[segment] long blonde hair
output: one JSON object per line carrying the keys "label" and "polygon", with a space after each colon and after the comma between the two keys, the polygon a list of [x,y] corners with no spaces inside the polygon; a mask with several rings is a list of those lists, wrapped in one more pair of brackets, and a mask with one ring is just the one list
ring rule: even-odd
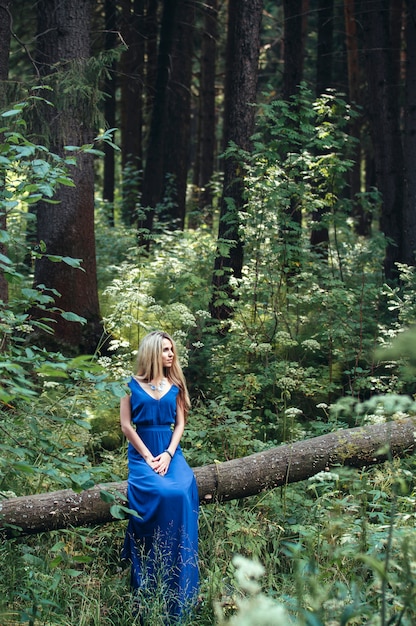
{"label": "long blonde hair", "polygon": [[[147,381],[156,380],[166,377],[170,383],[176,385],[179,389],[179,404],[184,409],[185,419],[191,404],[185,379],[178,359],[176,346],[174,341],[168,333],[161,331],[153,331],[146,335],[140,343],[137,355],[137,376],[142,379]],[[162,360],[163,338],[168,340],[172,343],[173,357],[171,368],[164,368]]]}

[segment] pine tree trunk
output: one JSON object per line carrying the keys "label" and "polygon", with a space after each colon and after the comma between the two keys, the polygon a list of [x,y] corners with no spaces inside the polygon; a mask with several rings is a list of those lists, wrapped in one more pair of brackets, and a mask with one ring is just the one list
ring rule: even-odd
{"label": "pine tree trunk", "polygon": [[317,43],[316,80],[316,95],[318,96],[323,93],[326,89],[333,87],[333,46],[334,14],[334,0],[319,0],[318,5]]}
{"label": "pine tree trunk", "polygon": [[172,187],[169,206],[169,211],[164,211],[162,219],[168,223],[172,229],[183,229],[185,222],[187,182],[189,163],[190,141],[192,68],[195,12],[195,6],[193,0],[180,0],[177,11],[176,22],[176,30],[173,43],[171,77],[168,95],[167,108],[167,117],[169,121],[166,126],[164,165],[164,178],[167,183],[167,177],[172,177]]}
{"label": "pine tree trunk", "polygon": [[359,47],[357,29],[357,21],[355,0],[344,0],[344,13],[346,40],[347,60],[349,95],[349,101],[358,116],[352,118],[349,127],[349,135],[356,140],[353,150],[352,158],[354,162],[352,168],[349,172],[349,196],[353,203],[353,216],[355,220],[355,228],[357,233],[362,236],[368,236],[370,232],[371,221],[369,215],[364,212],[361,202],[357,201],[361,190],[361,147],[360,136],[362,120],[358,115],[358,108],[362,104],[361,100],[360,85],[362,84],[359,59]]}
{"label": "pine tree trunk", "polygon": [[164,0],[158,55],[158,62],[155,89],[149,134],[149,138],[143,182],[141,204],[145,211],[145,215],[139,221],[139,242],[148,246],[148,235],[152,232],[156,206],[161,202],[164,185],[164,165],[165,135],[167,120],[168,89],[171,73],[171,57],[173,46],[173,41],[176,25],[176,17],[178,2],[184,0]]}
{"label": "pine tree trunk", "polygon": [[[259,36],[263,4],[262,0],[230,0],[229,5],[226,68],[224,127],[224,145],[228,146],[232,142],[244,150],[250,150],[250,140],[254,130],[254,105],[256,98],[260,38]],[[233,291],[230,284],[230,276],[241,278],[243,259],[243,245],[239,231],[239,212],[243,206],[243,196],[244,186],[239,164],[235,157],[229,157],[224,160],[224,179],[220,210],[220,220],[218,234],[219,247],[215,261],[213,276],[213,295],[210,308],[212,316],[218,320],[226,320],[231,316],[233,308]],[[229,252],[219,252],[226,240]]]}
{"label": "pine tree trunk", "polygon": [[403,232],[404,171],[403,164],[402,141],[400,128],[399,87],[396,81],[397,56],[401,51],[392,49],[390,13],[391,5],[390,0],[375,0],[370,4],[362,3],[361,23],[363,24],[363,42],[368,90],[368,114],[372,138],[377,186],[382,195],[382,206],[380,220],[381,231],[393,242],[387,244],[384,265],[387,279],[396,275],[395,263],[402,260]]}
{"label": "pine tree trunk", "polygon": [[216,63],[218,4],[218,0],[208,0],[203,7],[204,15],[204,22],[201,47],[200,99],[200,129],[197,161],[199,165],[198,169],[199,173],[197,183],[199,190],[198,207],[203,212],[208,211],[205,219],[207,224],[212,225],[212,191],[209,185],[213,176],[216,150],[215,89]]}
{"label": "pine tree trunk", "polygon": [[[115,156],[114,149],[106,143],[103,149],[104,153],[103,198],[109,205],[107,212],[107,218],[110,225],[114,227],[114,197],[115,175]],[[103,90],[106,95],[104,103],[104,116],[108,128],[116,128],[116,90],[117,86],[116,77],[116,63],[113,63],[105,78]],[[105,49],[109,51],[113,50],[117,44],[117,39],[116,0],[105,0]]]}
{"label": "pine tree trunk", "polygon": [[404,153],[406,192],[404,208],[403,229],[403,261],[410,265],[415,266],[416,236],[416,174],[415,170],[416,158],[416,6],[415,2],[409,0],[406,31],[406,77],[405,110]]}
{"label": "pine tree trunk", "polygon": [[[36,261],[34,281],[36,285],[43,285],[60,293],[56,306],[85,318],[88,322],[83,326],[77,322],[68,321],[60,315],[48,311],[48,317],[54,318],[53,337],[46,336],[41,339],[44,345],[89,353],[94,353],[104,334],[99,309],[97,285],[94,227],[94,178],[93,155],[81,152],[70,172],[76,188],[60,187],[54,197],[60,204],[52,205],[42,202],[37,205],[37,238],[46,243],[46,254],[82,259],[83,272],[63,262],[55,263],[44,257]],[[43,106],[38,109],[37,126],[38,134],[44,138],[52,152],[63,155],[65,145],[80,146],[90,143],[93,138],[91,111],[91,99],[79,86],[80,81],[90,81],[86,68],[90,53],[90,2],[83,0],[39,0],[37,4],[38,18],[38,29],[36,59],[39,70],[45,81],[53,85],[53,91],[48,97],[55,103],[55,107]],[[62,77],[62,71],[68,81],[72,81],[71,89],[67,89]],[[33,310],[32,314],[39,318],[45,315],[43,311]],[[93,77],[97,84],[89,87],[98,89],[98,77]]]}
{"label": "pine tree trunk", "polygon": [[[5,92],[5,88],[1,85],[2,81],[6,81],[8,77],[8,72],[11,30],[11,18],[10,9],[12,4],[12,0],[0,0],[0,88],[0,104],[2,107],[5,103],[3,100]],[[5,305],[8,301],[8,283],[5,278],[4,273],[0,270],[0,299]],[[6,231],[7,227],[7,222],[6,215],[0,208],[0,230]],[[0,242],[0,255],[7,256],[7,251],[4,244]],[[2,180],[0,184],[2,187]]]}
{"label": "pine tree trunk", "polygon": [[140,188],[140,173],[143,167],[142,161],[143,157],[142,137],[143,117],[143,86],[145,41],[144,34],[144,0],[122,0],[121,7],[121,35],[128,49],[122,54],[120,66],[121,112],[121,162],[123,174],[123,192],[122,215],[125,225],[133,225],[136,220],[136,209]]}
{"label": "pine tree trunk", "polygon": [[[333,33],[334,7],[334,0],[319,0],[318,9],[318,31],[317,52],[316,75],[316,95],[320,96],[324,91],[332,86]],[[322,207],[312,213],[313,226],[310,236],[310,243],[319,253],[323,258],[327,258],[328,254],[329,235],[328,228],[322,224],[323,218],[328,211],[326,207]]]}
{"label": "pine tree trunk", "polygon": [[145,71],[145,111],[144,115],[146,123],[148,123],[152,112],[155,94],[157,72],[158,46],[158,6],[159,0],[146,0],[145,26],[145,54],[146,58]]}
{"label": "pine tree trunk", "polygon": [[283,0],[284,16],[284,61],[282,87],[282,100],[289,100],[291,96],[296,94],[303,77],[306,30],[306,22],[309,0]]}
{"label": "pine tree trunk", "polygon": [[[360,468],[384,462],[387,459],[415,454],[416,448],[415,431],[416,421],[413,417],[402,420],[357,428],[341,430],[318,437],[277,447],[242,458],[200,467],[194,469],[201,503],[221,502],[253,496],[267,490],[304,480],[321,472],[329,471],[332,467],[345,466]],[[69,489],[45,494],[7,499],[0,502],[0,527],[7,538],[18,534],[32,534],[62,528],[104,523],[114,520],[109,507],[118,502],[125,505],[127,483],[123,482],[100,485],[78,494]],[[122,495],[122,499],[114,495],[114,501],[109,503],[109,497],[103,498],[99,495],[103,492]]]}
{"label": "pine tree trunk", "polygon": [[[284,63],[282,85],[282,99],[289,102],[295,113],[296,104],[291,103],[292,98],[298,93],[303,76],[306,31],[309,0],[283,0],[284,14]],[[290,202],[283,217],[282,232],[290,260],[287,264],[287,277],[292,281],[300,266],[299,257],[297,249],[302,222],[302,211],[300,198],[294,195],[290,198]],[[298,125],[296,118],[292,120],[294,127]]]}

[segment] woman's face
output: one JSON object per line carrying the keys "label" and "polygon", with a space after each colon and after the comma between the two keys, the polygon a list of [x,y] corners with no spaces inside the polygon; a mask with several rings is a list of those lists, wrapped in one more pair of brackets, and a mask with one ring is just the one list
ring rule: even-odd
{"label": "woman's face", "polygon": [[173,348],[171,341],[163,337],[162,342],[162,363],[164,368],[170,368],[172,365],[174,355]]}

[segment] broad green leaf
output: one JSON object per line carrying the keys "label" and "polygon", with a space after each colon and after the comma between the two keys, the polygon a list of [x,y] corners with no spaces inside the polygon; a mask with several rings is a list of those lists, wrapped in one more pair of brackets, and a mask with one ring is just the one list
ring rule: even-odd
{"label": "broad green leaf", "polygon": [[103,490],[101,490],[100,493],[100,499],[109,504],[115,501],[115,496],[111,493],[107,491]]}
{"label": "broad green leaf", "polygon": [[86,324],[87,322],[86,318],[80,316],[72,312],[67,312],[63,311],[61,315],[65,320],[73,322],[78,322],[82,324]]}
{"label": "broad green leaf", "polygon": [[21,114],[21,109],[12,109],[10,110],[5,112],[1,114],[1,117],[5,117],[3,118],[14,116],[20,114]]}

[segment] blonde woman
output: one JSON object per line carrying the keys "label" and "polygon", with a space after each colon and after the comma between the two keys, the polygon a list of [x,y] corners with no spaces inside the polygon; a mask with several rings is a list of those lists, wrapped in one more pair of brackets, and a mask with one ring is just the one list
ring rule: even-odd
{"label": "blonde woman", "polygon": [[121,399],[120,408],[121,429],[128,441],[128,506],[139,516],[131,515],[128,524],[122,556],[131,562],[131,586],[140,598],[150,597],[159,589],[165,600],[165,607],[169,618],[179,618],[185,609],[191,607],[196,599],[198,588],[198,493],[194,474],[183,456],[180,444],[190,403],[186,384],[178,358],[174,341],[167,333],[156,331],[148,334],[142,341],[138,349],[137,372],[128,383],[130,394]]}

